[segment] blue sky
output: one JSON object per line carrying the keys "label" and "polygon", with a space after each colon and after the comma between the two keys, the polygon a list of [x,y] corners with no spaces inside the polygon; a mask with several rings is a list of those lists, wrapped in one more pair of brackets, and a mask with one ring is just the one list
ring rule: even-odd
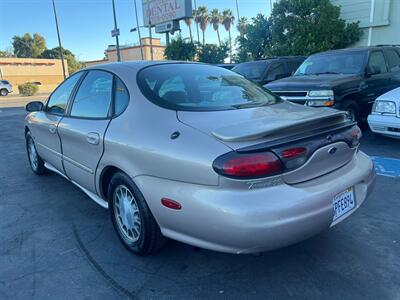
{"label": "blue sky", "polygon": [[[110,32],[113,28],[112,8],[111,0],[56,0],[56,4],[63,47],[69,49],[81,60],[91,60],[103,58],[104,51],[109,44],[115,44],[115,39],[111,37]],[[11,40],[14,35],[22,35],[27,32],[31,33],[38,32],[46,38],[48,48],[57,47],[57,40],[53,14],[51,0],[0,0],[0,9],[1,13],[0,22],[0,50],[5,50],[11,46]],[[118,25],[121,33],[120,38],[120,44],[139,42],[137,34],[128,32],[136,22],[134,12],[133,0],[115,0]],[[253,17],[258,13],[270,15],[270,0],[238,0],[240,16]],[[216,8],[222,10],[228,8],[232,9],[236,17],[236,11],[235,0],[197,0],[197,5],[206,5],[209,9]],[[216,43],[217,38],[215,33],[210,26],[205,33],[207,41]],[[138,4],[139,18],[140,25],[142,25],[141,0],[137,0]],[[188,30],[185,24],[181,21],[182,35],[188,36]],[[220,31],[222,39],[227,39],[228,35],[223,27]],[[142,28],[142,36],[147,36],[149,31]],[[196,39],[196,28],[192,26],[193,33]],[[232,36],[236,37],[236,27],[232,32]],[[164,40],[164,35],[154,35],[160,37]]]}

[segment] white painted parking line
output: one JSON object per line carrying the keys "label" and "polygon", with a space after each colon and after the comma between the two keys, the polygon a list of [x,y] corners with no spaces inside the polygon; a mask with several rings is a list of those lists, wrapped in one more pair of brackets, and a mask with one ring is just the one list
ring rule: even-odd
{"label": "white painted parking line", "polygon": [[385,157],[371,156],[372,161],[373,160],[375,167],[376,173],[383,176],[396,178],[400,176],[400,159],[389,158]]}

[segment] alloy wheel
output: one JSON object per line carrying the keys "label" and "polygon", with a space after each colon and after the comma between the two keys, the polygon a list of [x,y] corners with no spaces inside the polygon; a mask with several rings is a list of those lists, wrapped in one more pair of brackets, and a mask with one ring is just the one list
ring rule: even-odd
{"label": "alloy wheel", "polygon": [[133,243],[138,241],[140,237],[141,229],[141,219],[139,209],[135,198],[129,189],[124,185],[118,185],[114,192],[114,213],[117,225],[125,240],[130,243]]}

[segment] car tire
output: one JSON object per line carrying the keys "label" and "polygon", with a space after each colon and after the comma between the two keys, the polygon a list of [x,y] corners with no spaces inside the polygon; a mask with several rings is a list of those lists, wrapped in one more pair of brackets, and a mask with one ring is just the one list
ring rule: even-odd
{"label": "car tire", "polygon": [[360,108],[357,102],[350,100],[345,100],[345,102],[342,106],[341,109],[347,112],[348,112],[349,116],[351,120],[356,122],[360,122],[361,120]]}
{"label": "car tire", "polygon": [[0,96],[7,96],[8,94],[8,90],[6,89],[1,89],[0,92]]}
{"label": "car tire", "polygon": [[36,149],[36,146],[30,132],[28,131],[25,136],[26,142],[26,147],[28,156],[28,160],[32,170],[35,174],[39,175],[43,175],[47,173],[48,172],[45,166],[44,167],[44,162],[40,156],[39,155]]}
{"label": "car tire", "polygon": [[160,229],[145,200],[142,194],[129,176],[121,172],[117,172],[112,178],[109,185],[108,192],[109,210],[114,228],[119,238],[127,249],[139,256],[145,256],[156,252],[163,247],[167,240],[161,233]]}

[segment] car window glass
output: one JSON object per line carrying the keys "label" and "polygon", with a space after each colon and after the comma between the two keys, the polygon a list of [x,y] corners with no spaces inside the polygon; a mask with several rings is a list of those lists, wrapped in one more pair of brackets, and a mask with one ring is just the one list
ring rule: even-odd
{"label": "car window glass", "polygon": [[372,52],[369,59],[368,68],[370,69],[374,69],[379,70],[380,73],[384,73],[387,72],[387,69],[385,60],[382,52],[380,51],[375,51],[377,52]]}
{"label": "car window glass", "polygon": [[267,80],[275,80],[284,77],[285,71],[283,64],[279,63],[276,63],[272,64],[268,71],[267,78]]}
{"label": "car window glass", "polygon": [[387,55],[387,59],[389,67],[389,69],[391,72],[398,71],[400,70],[400,57],[398,53],[394,50],[390,49],[388,49],[386,53]]}
{"label": "car window glass", "polygon": [[171,109],[191,111],[203,111],[236,109],[269,105],[281,102],[281,99],[273,95],[263,88],[242,76],[236,73],[226,69],[207,65],[187,64],[167,64],[163,65],[158,65],[146,68],[139,72],[138,79],[138,85],[145,97],[157,105]]}
{"label": "car window glass", "polygon": [[269,66],[270,62],[266,61],[253,61],[255,62],[250,62],[242,63],[233,68],[232,71],[233,71],[242,75],[249,79],[257,80],[261,80],[264,73],[267,67]]}
{"label": "car window glass", "polygon": [[164,81],[161,85],[158,93],[159,97],[164,98],[169,98],[169,97],[174,95],[175,94],[186,94],[185,87],[181,76],[175,76],[171,78]]}
{"label": "car window glass", "polygon": [[74,117],[93,118],[107,118],[112,97],[112,74],[102,71],[90,71],[83,80],[77,92],[73,102],[70,115]]}
{"label": "car window glass", "polygon": [[129,94],[126,87],[122,81],[122,80],[116,77],[115,84],[115,111],[115,115],[118,115],[123,112],[128,104],[129,100]]}
{"label": "car window glass", "polygon": [[287,63],[288,67],[288,72],[291,74],[298,69],[298,68],[301,64],[301,62],[299,61],[291,61]]}
{"label": "car window glass", "polygon": [[73,75],[66,79],[53,93],[50,97],[47,103],[46,108],[46,112],[52,114],[63,115],[65,111],[69,98],[76,84],[82,75],[84,73],[80,72]]}

